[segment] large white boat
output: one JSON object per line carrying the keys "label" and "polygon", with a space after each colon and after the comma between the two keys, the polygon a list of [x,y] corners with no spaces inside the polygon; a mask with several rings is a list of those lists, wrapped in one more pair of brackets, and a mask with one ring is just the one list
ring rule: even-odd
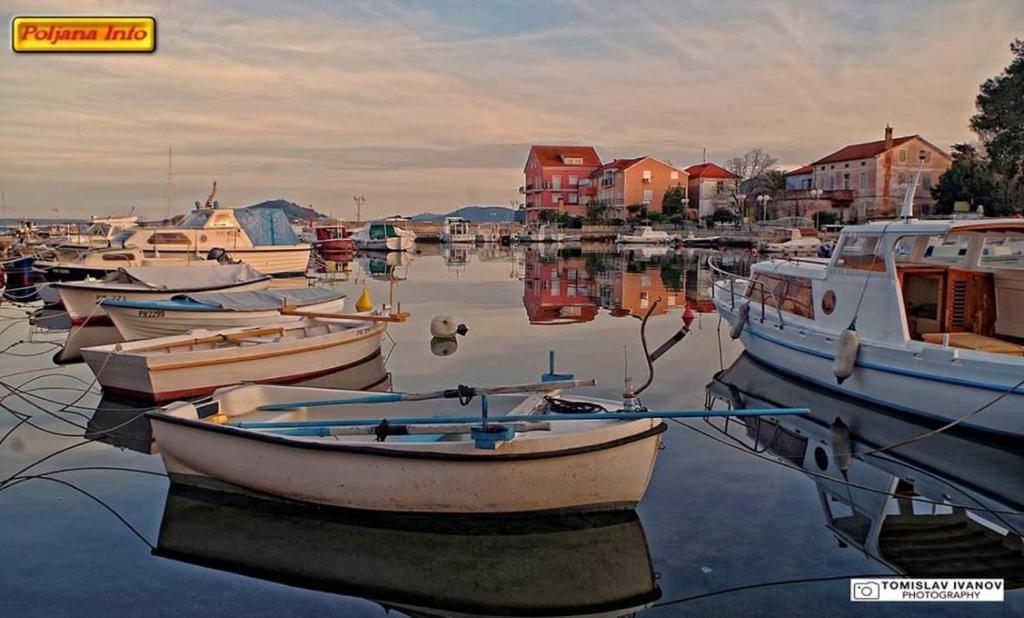
{"label": "large white boat", "polygon": [[137,228],[134,232],[124,232],[120,240],[123,246],[141,248],[149,255],[168,257],[189,255],[204,256],[215,250],[227,252],[231,257],[246,263],[262,273],[273,275],[302,274],[307,270],[311,248],[309,243],[300,242],[283,212],[275,209],[236,209],[213,207],[204,207],[192,211],[178,226]]}
{"label": "large white boat", "polygon": [[[965,427],[1014,436],[1024,435],[1024,268],[985,248],[1024,236],[1024,221],[1018,219],[954,220],[921,221],[908,218],[844,227],[831,259],[770,259],[753,265],[750,279],[715,270],[721,278],[712,285],[715,305],[752,356],[775,368],[835,391],[942,423],[957,422]],[[965,250],[938,254],[932,248],[950,243],[965,246]]]}
{"label": "large white boat", "polygon": [[138,223],[138,217],[134,216],[122,217],[100,217],[92,216],[87,226],[83,229],[79,227],[69,230],[63,238],[56,239],[56,246],[60,249],[80,250],[85,249],[99,249],[113,246],[114,242],[123,231],[135,229]]}
{"label": "large white boat", "polygon": [[414,250],[416,235],[412,232],[401,228],[388,221],[375,221],[368,224],[363,228],[353,234],[352,239],[358,248],[365,250],[378,251],[397,251],[401,252]]}
{"label": "large white boat", "polygon": [[677,237],[662,230],[655,230],[650,226],[642,226],[637,228],[630,234],[618,234],[615,239],[616,244],[668,244],[677,240]]}
{"label": "large white boat", "polygon": [[773,238],[762,244],[762,251],[769,253],[798,254],[796,253],[816,253],[821,244],[821,240],[815,235],[805,235],[801,229],[795,228],[782,228],[775,230]]}
{"label": "large white boat", "polygon": [[445,217],[441,234],[440,235],[441,242],[446,244],[463,243],[475,243],[476,239],[476,234],[470,231],[468,220],[461,217]]}

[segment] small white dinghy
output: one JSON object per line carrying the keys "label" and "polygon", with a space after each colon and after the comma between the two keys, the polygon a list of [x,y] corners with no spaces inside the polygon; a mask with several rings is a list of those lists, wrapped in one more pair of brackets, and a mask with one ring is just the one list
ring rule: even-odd
{"label": "small white dinghy", "polygon": [[177,295],[168,300],[105,300],[100,303],[121,336],[126,341],[182,334],[195,329],[220,330],[230,328],[260,326],[303,319],[298,315],[290,315],[282,310],[298,309],[303,311],[323,313],[342,312],[347,295],[331,287],[307,287],[238,292],[211,292]]}
{"label": "small white dinghy", "polygon": [[[403,395],[259,385],[244,385],[217,392],[209,402],[197,404],[178,402],[150,414],[153,433],[168,473],[175,482],[203,485],[206,477],[258,492],[294,500],[369,511],[476,514],[631,508],[642,499],[651,477],[665,423],[656,418],[600,420],[596,414],[580,414],[581,419],[552,421],[557,403],[541,395],[491,399],[492,412],[500,406],[518,421],[489,425],[502,431],[481,438],[479,424],[455,417],[430,418],[439,406],[436,401],[386,406],[387,421],[351,426],[318,426],[311,416],[313,412],[351,421],[386,412],[372,401],[399,401]],[[556,399],[597,410],[618,408],[617,402],[577,397]],[[581,384],[550,383],[547,391]]]}
{"label": "small white dinghy", "polygon": [[105,393],[153,401],[163,401],[209,394],[218,388],[243,382],[279,383],[307,379],[356,364],[378,353],[386,325],[376,320],[393,321],[374,315],[348,316],[338,313],[338,319],[305,318],[268,327],[227,329],[219,331],[195,330],[187,334],[85,348],[80,351]]}
{"label": "small white dinghy", "polygon": [[171,266],[122,268],[103,279],[56,283],[52,285],[59,293],[63,304],[73,324],[80,324],[106,314],[98,303],[103,300],[162,300],[180,294],[216,291],[236,291],[263,290],[269,288],[271,277],[257,272],[250,265],[242,264],[218,264],[197,268],[189,266]]}
{"label": "small white dinghy", "polygon": [[[472,515],[628,509],[640,502],[648,487],[666,426],[664,419],[735,415],[730,411],[684,411],[652,412],[636,407],[634,398],[617,401],[561,394],[561,389],[594,385],[593,380],[577,381],[570,375],[548,375],[549,382],[483,388],[466,386],[429,393],[386,393],[246,384],[218,391],[208,401],[173,403],[149,414],[154,437],[172,483],[255,492],[289,500],[374,512]],[[457,399],[464,404],[479,395],[480,414],[438,416],[440,399]],[[803,414],[807,409],[771,409],[772,415]],[[769,412],[747,409],[741,414],[753,416]]]}

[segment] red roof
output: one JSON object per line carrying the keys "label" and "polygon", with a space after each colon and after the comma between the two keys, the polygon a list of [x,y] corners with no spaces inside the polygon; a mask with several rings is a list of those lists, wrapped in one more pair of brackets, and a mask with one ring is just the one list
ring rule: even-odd
{"label": "red roof", "polygon": [[642,156],[643,157],[639,157],[628,159],[615,159],[600,166],[592,172],[592,175],[596,174],[598,175],[610,169],[624,170],[645,158],[647,158]]}
{"label": "red roof", "polygon": [[810,165],[806,165],[785,173],[784,176],[790,176],[811,174],[813,171],[813,167]]}
{"label": "red roof", "polygon": [[535,156],[543,167],[566,167],[563,158],[582,158],[582,164],[571,167],[596,167],[601,165],[601,161],[595,149],[589,146],[558,146],[532,145],[529,156]]}
{"label": "red roof", "polygon": [[881,140],[857,144],[848,145],[810,164],[815,165],[875,157],[892,147],[898,146],[918,137],[918,134],[893,138],[892,145],[887,149],[885,140]]}
{"label": "red roof", "polygon": [[692,178],[701,178],[724,179],[731,180],[740,178],[739,176],[713,163],[704,163],[688,167],[684,171]]}

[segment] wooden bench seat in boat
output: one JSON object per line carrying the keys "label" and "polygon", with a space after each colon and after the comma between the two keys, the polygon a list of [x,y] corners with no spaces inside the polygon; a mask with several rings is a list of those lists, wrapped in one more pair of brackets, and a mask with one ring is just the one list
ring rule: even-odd
{"label": "wooden bench seat in boat", "polygon": [[991,337],[968,332],[959,332],[955,333],[927,333],[922,335],[923,340],[929,343],[943,345],[944,337],[948,336],[949,345],[953,347],[968,349],[992,353],[1024,356],[1024,346]]}

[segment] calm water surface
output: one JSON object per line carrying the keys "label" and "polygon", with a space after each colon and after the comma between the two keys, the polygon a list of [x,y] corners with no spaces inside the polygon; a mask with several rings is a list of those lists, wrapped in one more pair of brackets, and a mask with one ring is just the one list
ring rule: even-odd
{"label": "calm water surface", "polygon": [[[906,420],[852,405],[787,382],[746,358],[708,305],[705,254],[598,250],[427,248],[401,261],[360,258],[331,275],[355,297],[364,284],[378,303],[389,297],[388,271],[401,278],[393,294],[412,318],[393,327],[382,358],[319,383],[338,386],[428,390],[455,385],[531,382],[547,369],[547,352],[556,351],[559,371],[598,379],[595,395],[618,398],[626,371],[642,383],[646,376],[638,335],[641,317],[657,297],[662,299],[648,328],[655,345],[679,329],[684,304],[697,311],[692,333],[657,364],[655,381],[642,400],[658,409],[703,408],[711,392],[716,406],[811,405],[815,418],[786,420],[782,426],[698,421],[671,425],[647,495],[635,513],[520,521],[456,522],[343,517],[319,509],[297,508],[169,488],[165,477],[113,470],[75,470],[40,478],[9,484],[0,491],[0,616],[158,615],[398,615],[630,613],[657,615],[1020,615],[1024,610],[1020,590],[1009,590],[1005,604],[856,604],[849,601],[848,575],[957,573],[1008,578],[1008,585],[1021,586],[1024,572],[1020,540],[1024,461],[1018,451],[953,435],[885,457],[855,458],[842,485],[830,441],[835,417],[849,427],[854,449],[889,444],[924,431]],[[28,414],[39,429],[22,424],[0,443],[0,476],[70,468],[113,467],[163,472],[159,457],[147,454],[146,424],[128,423],[139,411],[132,403],[101,400],[83,364],[53,369],[49,359],[63,334],[30,331],[22,310],[6,307],[0,346],[31,339],[0,356],[5,393],[19,384],[28,392],[3,399],[6,408]],[[430,341],[429,322],[437,314],[449,314],[470,327],[457,346]],[[55,402],[75,403],[60,418],[110,434],[103,442],[82,442],[82,429],[47,414],[60,407]],[[727,267],[743,271],[750,259],[740,253],[721,256]],[[143,540],[81,489],[103,502],[137,529]],[[4,412],[0,429],[6,435],[19,421]],[[935,502],[977,507],[972,513]]]}

